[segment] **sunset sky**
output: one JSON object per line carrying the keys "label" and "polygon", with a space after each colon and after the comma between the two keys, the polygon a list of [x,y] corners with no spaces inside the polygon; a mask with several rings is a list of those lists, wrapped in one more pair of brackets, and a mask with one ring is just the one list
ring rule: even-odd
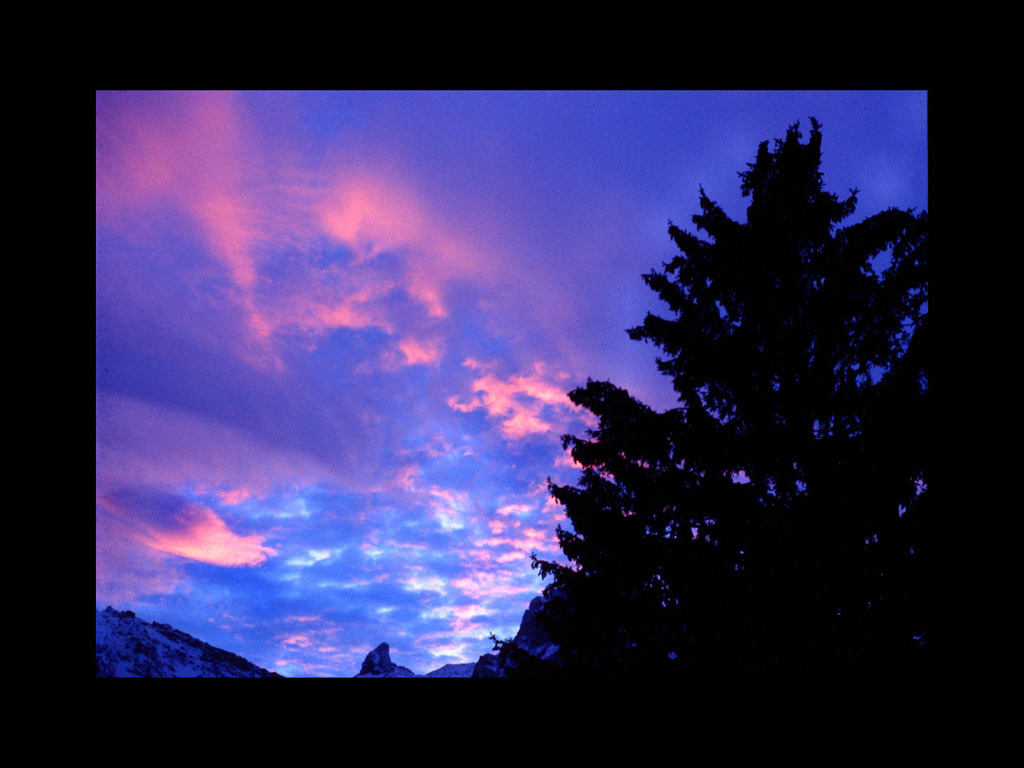
{"label": "sunset sky", "polygon": [[673,257],[668,220],[692,231],[701,187],[735,219],[746,219],[737,175],[754,160],[759,142],[781,138],[798,121],[807,140],[812,115],[822,123],[824,186],[841,197],[860,189],[856,220],[889,207],[928,209],[927,94],[923,92],[98,92],[96,98],[96,603],[174,626],[286,676],[354,676],[369,649],[386,640],[394,662],[422,673],[492,651],[488,635],[512,636],[529,602],[544,587],[528,556],[560,557],[554,530],[563,516],[546,491],[547,479],[572,483],[578,474],[561,448],[562,433],[581,434],[590,422],[565,396],[588,378],[612,381],[658,409],[674,405],[672,390],[655,369],[656,349],[629,339],[625,331],[662,307],[640,276]]}

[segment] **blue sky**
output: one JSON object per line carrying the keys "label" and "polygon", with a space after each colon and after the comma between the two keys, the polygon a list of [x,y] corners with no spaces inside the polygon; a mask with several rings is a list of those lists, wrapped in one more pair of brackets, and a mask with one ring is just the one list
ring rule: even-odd
{"label": "blue sky", "polygon": [[367,651],[386,640],[395,661],[421,673],[491,651],[488,635],[511,636],[542,583],[530,566],[530,551],[554,559],[560,510],[546,492],[547,478],[571,483],[577,472],[561,449],[560,434],[582,432],[590,422],[565,396],[589,378],[611,380],[658,409],[673,405],[672,391],[655,369],[656,350],[628,339],[625,330],[661,308],[640,276],[673,257],[667,222],[691,229],[701,187],[739,221],[746,215],[738,178],[759,147],[813,116],[822,123],[824,185],[839,196],[859,188],[857,219],[890,207],[928,209],[927,93],[893,92],[394,92],[381,92],[97,92],[96,108],[96,602],[176,626],[286,676],[353,676]]}

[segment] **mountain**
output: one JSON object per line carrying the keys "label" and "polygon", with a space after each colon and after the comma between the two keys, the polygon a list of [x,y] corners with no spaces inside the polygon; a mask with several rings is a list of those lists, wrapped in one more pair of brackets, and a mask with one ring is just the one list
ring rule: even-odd
{"label": "mountain", "polygon": [[406,677],[418,677],[413,671],[405,667],[399,666],[391,661],[389,645],[385,642],[380,644],[366,656],[360,671],[355,677],[360,678],[383,678]]}
{"label": "mountain", "polygon": [[[96,610],[96,677],[282,677],[228,651],[214,647],[166,624],[142,621],[131,611],[118,611],[109,606],[102,611]],[[475,662],[448,664],[422,675],[391,661],[389,644],[382,642],[367,655],[356,678],[462,678],[505,677],[505,672],[496,653],[484,654]],[[548,661],[556,655],[557,649],[536,622],[536,615],[542,608],[545,599],[537,596],[528,606],[514,640],[518,647]]]}
{"label": "mountain", "polygon": [[214,647],[168,625],[155,622],[151,623],[138,619],[132,611],[119,612],[109,606],[102,611],[96,610],[96,677],[152,677],[156,678],[199,677],[231,677],[252,678],[283,677],[278,674],[262,668],[228,651]]}
{"label": "mountain", "polygon": [[390,659],[390,648],[386,642],[379,645],[367,655],[356,678],[386,678],[409,677],[446,678],[471,678],[478,663],[474,662],[458,664],[447,664],[424,675],[418,675],[408,668],[397,665]]}
{"label": "mountain", "polygon": [[[497,654],[484,654],[475,662],[447,665],[422,675],[415,674],[412,670],[395,664],[391,659],[389,646],[385,641],[368,654],[356,678],[426,677],[431,678],[488,678],[505,677],[505,671]],[[556,661],[558,648],[537,622],[537,616],[546,601],[545,597],[539,596],[533,599],[524,614],[514,642],[518,648],[546,661]]]}
{"label": "mountain", "polygon": [[557,662],[558,652],[558,647],[551,639],[547,632],[542,629],[537,622],[537,616],[543,611],[543,607],[549,598],[542,596],[536,596],[530,603],[528,608],[524,613],[518,632],[513,641],[518,648],[545,661]]}

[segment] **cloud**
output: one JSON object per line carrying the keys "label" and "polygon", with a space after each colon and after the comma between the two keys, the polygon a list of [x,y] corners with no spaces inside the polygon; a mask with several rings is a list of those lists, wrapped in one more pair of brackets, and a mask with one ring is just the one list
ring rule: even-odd
{"label": "cloud", "polygon": [[190,488],[196,491],[223,494],[226,503],[236,503],[248,498],[264,496],[282,487],[343,481],[336,466],[330,466],[306,452],[273,447],[245,430],[183,410],[97,390],[96,419],[97,490],[139,486],[170,489]]}
{"label": "cloud", "polygon": [[187,504],[175,515],[173,528],[159,529],[153,528],[142,533],[140,540],[153,549],[193,560],[227,567],[250,566],[258,565],[277,554],[277,550],[264,545],[265,537],[256,534],[245,536],[234,533],[212,509],[198,504]]}
{"label": "cloud", "polygon": [[565,375],[550,377],[543,363],[535,363],[531,374],[519,374],[503,379],[489,371],[488,367],[473,359],[467,359],[462,365],[482,373],[472,383],[474,396],[464,401],[455,396],[448,398],[448,405],[456,411],[469,412],[482,409],[492,418],[499,420],[502,434],[510,441],[561,430],[569,418],[582,410],[568,399],[564,386]]}
{"label": "cloud", "polygon": [[272,203],[259,183],[261,170],[255,163],[260,156],[251,137],[245,135],[243,110],[238,94],[212,92],[102,94],[97,100],[97,224],[116,229],[133,240],[151,243],[165,236],[176,215],[192,226],[212,263],[192,262],[193,279],[207,279],[214,264],[232,289],[220,297],[232,303],[245,320],[246,337],[233,339],[234,352],[258,367],[280,368],[281,362],[268,342],[273,330],[255,295],[265,245],[275,240],[274,218],[264,215]]}
{"label": "cloud", "polygon": [[357,249],[359,261],[371,260],[386,250],[405,247],[422,240],[426,231],[429,218],[419,200],[407,188],[391,179],[387,180],[379,173],[353,172],[339,172],[338,178],[319,206],[319,210],[323,231],[338,241]]}
{"label": "cloud", "polygon": [[398,347],[404,358],[404,365],[435,365],[439,362],[441,355],[442,343],[438,338],[426,339],[407,338],[398,343]]}
{"label": "cloud", "polygon": [[[447,588],[446,580],[440,576],[433,574],[414,573],[406,578],[398,580],[406,590],[414,592],[422,592],[424,591],[435,592],[442,595],[446,594]],[[416,571],[423,571],[422,567],[415,566],[411,567]]]}
{"label": "cloud", "polygon": [[535,509],[534,505],[522,504],[507,504],[496,509],[496,514],[503,516],[518,515],[528,514],[534,511]]}
{"label": "cloud", "polygon": [[[159,258],[174,262],[176,279],[184,282],[180,296],[190,303],[211,290],[220,307],[229,306],[238,314],[244,334],[227,328],[218,341],[251,366],[268,370],[283,370],[282,344],[302,336],[310,350],[335,329],[379,329],[390,335],[405,327],[449,316],[445,290],[450,282],[469,277],[483,281],[494,258],[483,259],[394,167],[335,164],[328,168],[304,167],[295,152],[271,151],[247,130],[246,100],[237,93],[99,94],[97,105],[97,224],[141,244],[159,248]],[[436,364],[440,349],[437,339],[406,337],[398,342],[392,365]],[[104,291],[127,291],[142,278],[157,287],[166,270],[155,272],[148,263],[122,262],[127,280]],[[171,233],[199,238],[203,251],[191,250],[187,260],[158,244]],[[209,335],[209,325],[192,332]]]}
{"label": "cloud", "polygon": [[520,573],[503,571],[478,571],[468,573],[464,576],[451,580],[450,585],[467,597],[475,601],[492,599],[501,600],[507,598],[534,595],[538,592],[538,586],[532,579],[527,582],[523,580]]}
{"label": "cloud", "polygon": [[334,551],[330,549],[307,549],[306,551],[291,557],[286,561],[288,566],[304,568],[313,566],[332,557]]}
{"label": "cloud", "polygon": [[431,207],[396,168],[380,165],[372,169],[364,167],[341,167],[330,172],[334,179],[317,207],[324,234],[353,250],[358,264],[370,262],[387,253],[400,254],[402,263],[401,284],[408,296],[425,308],[429,317],[435,319],[447,317],[450,311],[444,297],[446,283],[470,277],[482,279],[486,276],[485,266],[493,267],[494,257],[486,258],[476,251],[440,212]]}
{"label": "cloud", "polygon": [[168,562],[174,559],[165,554],[139,544],[131,515],[113,514],[98,503],[96,511],[96,558],[95,562],[97,599],[113,605],[130,604],[140,596],[169,595],[189,586],[188,577],[181,566],[182,562]]}
{"label": "cloud", "polygon": [[240,488],[234,488],[219,490],[216,493],[222,504],[233,506],[240,504],[252,498],[253,494],[250,489],[238,487]]}
{"label": "cloud", "polygon": [[428,338],[417,338],[409,336],[387,345],[376,359],[360,364],[355,370],[364,373],[373,373],[378,371],[395,372],[408,367],[417,366],[438,367],[442,359],[445,342],[439,335]]}
{"label": "cloud", "polygon": [[257,534],[243,535],[231,530],[227,523],[210,508],[168,493],[140,490],[107,494],[97,493],[96,516],[97,526],[96,549],[97,596],[107,600],[133,598],[143,595],[170,594],[189,583],[182,568],[182,560],[201,562],[230,568],[260,565],[277,554],[277,550],[265,544],[265,536]]}

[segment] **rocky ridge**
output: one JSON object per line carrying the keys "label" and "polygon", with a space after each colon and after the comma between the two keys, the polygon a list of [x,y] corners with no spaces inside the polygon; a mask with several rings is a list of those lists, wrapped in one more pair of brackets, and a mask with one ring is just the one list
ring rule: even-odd
{"label": "rocky ridge", "polygon": [[212,646],[166,624],[142,621],[131,611],[120,612],[109,606],[102,611],[96,610],[96,677],[144,677],[161,678],[194,677],[272,678],[283,676],[262,668],[231,652]]}

